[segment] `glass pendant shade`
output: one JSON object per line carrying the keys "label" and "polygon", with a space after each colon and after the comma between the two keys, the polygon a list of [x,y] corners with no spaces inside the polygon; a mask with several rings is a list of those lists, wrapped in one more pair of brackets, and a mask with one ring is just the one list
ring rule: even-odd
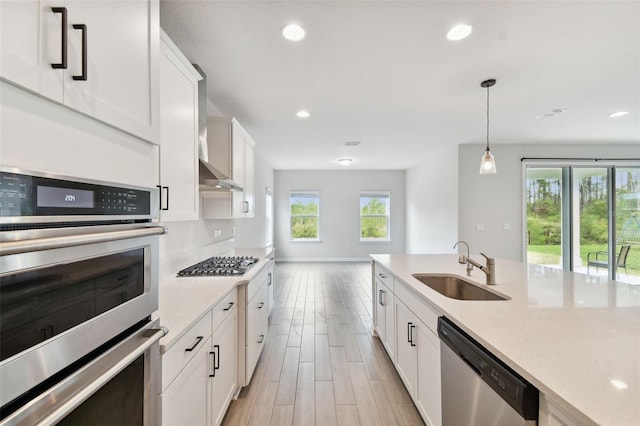
{"label": "glass pendant shade", "polygon": [[496,169],[495,161],[494,157],[488,149],[487,149],[485,153],[482,157],[479,174],[494,174],[497,172]]}

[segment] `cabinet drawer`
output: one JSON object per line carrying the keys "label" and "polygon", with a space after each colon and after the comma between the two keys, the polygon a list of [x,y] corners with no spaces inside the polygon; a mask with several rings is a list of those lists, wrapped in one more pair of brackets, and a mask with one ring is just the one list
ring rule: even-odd
{"label": "cabinet drawer", "polygon": [[421,319],[424,323],[433,333],[437,335],[437,326],[438,318],[441,314],[429,303],[409,289],[407,284],[399,280],[395,288],[395,294],[396,298],[402,301],[417,317]]}
{"label": "cabinet drawer", "polygon": [[375,277],[381,281],[388,289],[394,292],[394,278],[392,274],[387,270],[377,263],[374,263],[374,271]]}
{"label": "cabinet drawer", "polygon": [[214,331],[222,324],[226,317],[232,313],[237,307],[238,300],[237,297],[237,288],[234,288],[231,292],[224,297],[213,309],[213,318],[212,331]]}
{"label": "cabinet drawer", "polygon": [[259,272],[252,278],[250,282],[247,286],[247,300],[252,300],[253,298],[260,289],[260,287],[268,282],[268,269],[264,263]]}
{"label": "cabinet drawer", "polygon": [[162,363],[162,391],[164,391],[200,349],[206,345],[212,333],[211,326],[211,311],[209,311],[172,346],[162,356],[161,365]]}
{"label": "cabinet drawer", "polygon": [[265,282],[259,289],[256,295],[247,305],[247,322],[246,345],[246,377],[248,382],[250,379],[267,337],[268,327],[268,290]]}

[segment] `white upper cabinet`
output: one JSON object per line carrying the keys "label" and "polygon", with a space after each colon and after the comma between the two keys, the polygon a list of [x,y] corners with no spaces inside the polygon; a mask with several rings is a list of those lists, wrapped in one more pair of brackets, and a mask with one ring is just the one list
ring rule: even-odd
{"label": "white upper cabinet", "polygon": [[147,141],[157,142],[159,18],[158,0],[117,1],[98,0],[4,0],[0,2],[0,14],[2,22],[2,63],[0,74],[5,80],[69,107]]}
{"label": "white upper cabinet", "polygon": [[244,190],[242,191],[225,192],[217,191],[209,191],[203,192],[204,200],[203,214],[205,219],[220,219],[253,218],[255,214],[255,142],[234,118],[226,117],[209,117],[207,123],[207,132],[209,152],[209,161],[214,167],[226,176],[219,176],[232,180]]}
{"label": "white upper cabinet", "polygon": [[198,171],[198,81],[202,79],[200,75],[163,31],[162,35],[160,68],[160,143],[161,221],[197,220],[199,215]]}
{"label": "white upper cabinet", "polygon": [[[63,50],[67,48],[63,38],[63,20],[67,15],[63,0],[1,0],[0,5],[0,24],[1,38],[0,75],[3,79],[59,102],[63,102]],[[57,64],[58,68],[53,68],[52,64]]]}

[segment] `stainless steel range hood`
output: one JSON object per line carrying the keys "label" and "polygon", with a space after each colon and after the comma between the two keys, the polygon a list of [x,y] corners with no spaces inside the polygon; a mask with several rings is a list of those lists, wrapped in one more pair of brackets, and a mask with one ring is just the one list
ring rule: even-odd
{"label": "stainless steel range hood", "polygon": [[207,129],[207,103],[206,80],[206,75],[198,65],[194,64],[195,69],[204,77],[198,83],[198,127],[199,149],[199,189],[202,191],[243,191],[243,188],[238,185],[234,182],[226,175],[213,166],[209,160],[210,156],[215,154],[208,148]]}

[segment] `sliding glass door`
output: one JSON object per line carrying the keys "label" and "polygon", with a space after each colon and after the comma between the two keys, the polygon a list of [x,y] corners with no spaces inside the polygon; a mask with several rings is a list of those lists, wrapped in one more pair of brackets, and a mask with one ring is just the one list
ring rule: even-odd
{"label": "sliding glass door", "polygon": [[590,166],[568,166],[551,167],[527,165],[525,184],[527,262],[540,264],[594,276],[603,276],[627,282],[640,283],[640,167]]}

